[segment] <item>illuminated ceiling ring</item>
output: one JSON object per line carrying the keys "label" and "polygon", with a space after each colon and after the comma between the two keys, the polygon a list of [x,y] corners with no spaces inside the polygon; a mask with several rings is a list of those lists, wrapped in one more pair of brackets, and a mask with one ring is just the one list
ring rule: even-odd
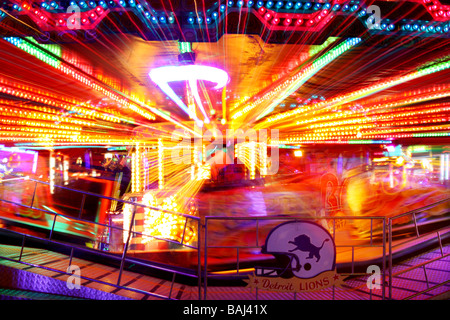
{"label": "illuminated ceiling ring", "polygon": [[208,123],[210,122],[202,103],[198,92],[197,81],[199,80],[208,81],[213,83],[216,85],[212,89],[219,89],[224,87],[228,83],[229,79],[228,73],[221,69],[212,66],[192,65],[184,65],[180,66],[166,66],[153,69],[149,72],[149,76],[152,81],[184,111],[202,127],[203,123],[186,105],[176,94],[169,85],[169,82],[184,81],[188,81],[190,87],[193,93],[194,98],[204,117],[204,121]]}

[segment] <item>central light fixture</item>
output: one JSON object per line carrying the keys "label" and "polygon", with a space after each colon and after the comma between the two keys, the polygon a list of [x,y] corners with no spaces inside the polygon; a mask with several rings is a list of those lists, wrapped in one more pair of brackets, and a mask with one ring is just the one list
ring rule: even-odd
{"label": "central light fixture", "polygon": [[169,85],[169,82],[183,81],[187,81],[192,91],[194,98],[204,117],[204,122],[209,124],[210,120],[203,106],[198,90],[197,81],[199,80],[208,81],[216,84],[212,89],[219,89],[224,87],[229,80],[228,73],[221,69],[209,66],[195,65],[182,65],[180,66],[166,66],[153,69],[149,72],[149,76],[152,81],[157,84],[162,91],[168,96],[201,127],[203,126],[203,121],[197,118],[197,117],[176,94]]}

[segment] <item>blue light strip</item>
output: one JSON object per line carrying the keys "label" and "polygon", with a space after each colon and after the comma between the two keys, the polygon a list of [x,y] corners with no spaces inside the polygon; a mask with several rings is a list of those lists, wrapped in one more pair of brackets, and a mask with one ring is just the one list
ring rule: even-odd
{"label": "blue light strip", "polygon": [[[369,20],[373,12],[368,13],[369,6],[362,1],[349,0],[345,3],[335,4],[311,1],[302,2],[298,1],[243,1],[223,0],[217,2],[209,8],[205,8],[205,15],[201,12],[188,12],[186,22],[196,28],[203,28],[211,24],[215,28],[219,18],[223,20],[226,15],[232,12],[239,12],[245,9],[255,13],[258,9],[262,8],[281,13],[311,13],[326,10],[339,15],[354,16],[366,26],[370,33],[381,34],[392,34],[407,35],[412,34],[423,37],[450,37],[450,21],[425,21],[412,19],[399,21],[395,21],[387,19],[382,19],[377,28],[371,28]],[[157,25],[160,29],[173,26],[177,17],[175,13],[154,9],[146,2],[140,2],[136,0],[103,1],[71,1],[70,5],[77,5],[82,13],[98,8],[113,11],[127,11],[134,12],[150,29]],[[58,5],[56,1],[41,2],[40,10],[52,13],[66,13],[67,8]],[[14,4],[10,13],[23,11],[20,5]],[[5,16],[0,11],[0,20]],[[423,10],[428,13],[425,6]],[[183,20],[179,17],[179,21]]]}

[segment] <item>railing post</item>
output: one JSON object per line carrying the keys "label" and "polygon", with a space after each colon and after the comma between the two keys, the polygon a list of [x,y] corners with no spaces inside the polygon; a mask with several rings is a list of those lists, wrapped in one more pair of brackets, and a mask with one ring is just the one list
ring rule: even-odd
{"label": "railing post", "polygon": [[370,219],[371,223],[370,238],[370,244],[372,247],[373,243],[373,218]]}
{"label": "railing post", "polygon": [[240,265],[239,256],[239,247],[236,248],[237,260],[237,267],[236,265],[237,269],[235,270],[237,270],[237,274],[239,277],[239,263]]}
{"label": "railing post", "polygon": [[354,271],[354,247],[352,244],[352,259],[351,272],[353,275]]}
{"label": "railing post", "polygon": [[203,278],[204,284],[204,300],[207,300],[207,249],[208,251],[207,242],[208,233],[207,229],[208,225],[208,220],[205,216],[205,223],[204,248],[204,280]]}
{"label": "railing post", "polygon": [[49,240],[51,240],[55,225],[56,221],[57,214],[55,212],[54,217],[51,230],[50,229]]}
{"label": "railing post", "polygon": [[336,226],[336,222],[335,224],[336,220],[337,219],[333,219],[333,241],[337,240],[335,238]]}
{"label": "railing post", "polygon": [[441,237],[439,231],[437,231],[437,234],[440,248],[441,256],[444,256],[442,242]]}
{"label": "railing post", "polygon": [[69,260],[69,268],[71,266],[73,257],[74,248],[72,246]]}
{"label": "railing post", "polygon": [[[383,267],[383,275],[382,294],[382,300],[385,300],[386,290],[386,217],[383,217],[382,222],[383,226],[382,231],[383,235],[382,239],[383,243],[382,248],[383,246],[383,257],[382,261]],[[391,271],[389,271],[390,276],[391,275]],[[389,249],[389,255],[391,251]]]}
{"label": "railing post", "polygon": [[78,213],[78,218],[82,218],[81,217],[83,210],[85,202],[86,196],[87,195],[83,193],[82,201],[80,206],[79,215]]}
{"label": "railing post", "polygon": [[172,291],[173,291],[173,287],[175,280],[176,274],[174,271],[173,275],[170,289],[168,298],[171,299]]}
{"label": "railing post", "polygon": [[133,211],[129,227],[128,232],[127,240],[124,246],[124,249],[122,255],[119,273],[118,278],[117,285],[120,286],[121,276],[122,274],[125,261],[126,253],[128,249],[129,244],[132,232],[132,228],[133,228],[136,211],[136,205],[133,205]]}
{"label": "railing post", "polygon": [[429,286],[429,282],[427,274],[425,265],[423,265],[423,269],[425,277],[426,282],[427,284],[427,288],[431,287]]}
{"label": "railing post", "polygon": [[256,246],[259,247],[259,219],[256,219]]}
{"label": "railing post", "polygon": [[184,240],[184,238],[187,225],[188,218],[186,217],[183,231],[181,239],[181,243],[183,246]]}
{"label": "railing post", "polygon": [[392,268],[393,260],[392,262],[393,257],[392,248],[392,219],[389,218],[388,220],[389,226],[388,236],[389,250],[389,300],[392,300],[392,287],[393,285]]}
{"label": "railing post", "polygon": [[201,229],[202,227],[201,220],[200,218],[197,222],[197,228],[198,230],[197,235],[198,239],[197,237],[198,263],[198,271],[197,269],[198,275],[198,297],[200,301],[202,299],[201,290],[202,277],[201,262]]}
{"label": "railing post", "polygon": [[22,256],[23,252],[25,243],[25,235],[24,233],[23,237],[21,249],[19,257],[19,260],[18,260],[20,263]]}
{"label": "railing post", "polygon": [[[85,204],[86,194],[83,193],[82,199],[79,212],[78,217],[80,219],[82,215],[83,209]],[[69,268],[72,262],[73,254],[73,249],[72,247],[71,251],[69,263]],[[97,230],[97,228],[94,229]]]}
{"label": "railing post", "polygon": [[416,231],[416,236],[418,237],[420,236],[419,233],[417,222],[415,213],[413,213],[413,217]]}
{"label": "railing post", "polygon": [[34,189],[32,199],[31,201],[30,208],[33,208],[34,201],[36,192],[37,185],[37,181],[35,181]]}

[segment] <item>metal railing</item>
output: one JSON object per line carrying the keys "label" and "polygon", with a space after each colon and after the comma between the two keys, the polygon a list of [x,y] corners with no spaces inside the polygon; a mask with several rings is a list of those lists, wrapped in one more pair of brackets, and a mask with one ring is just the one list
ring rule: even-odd
{"label": "metal railing", "polygon": [[[184,218],[186,222],[183,226],[186,228],[188,220],[192,220],[197,224],[198,232],[198,240],[201,236],[201,227],[200,218],[180,213],[173,212],[131,201],[124,200],[101,195],[90,192],[77,190],[62,186],[54,185],[55,188],[59,188],[67,191],[82,194],[82,199],[80,204],[78,217],[66,215],[34,206],[36,194],[37,186],[39,184],[50,186],[50,184],[46,182],[33,179],[28,179],[34,183],[30,206],[25,204],[0,198],[0,202],[4,202],[10,204],[33,210],[37,210],[53,216],[52,224],[50,229],[48,238],[42,238],[23,233],[10,230],[5,231],[22,238],[20,253],[18,260],[2,256],[0,258],[56,272],[69,273],[59,270],[43,266],[22,261],[22,255],[25,247],[26,239],[44,240],[54,245],[70,249],[69,266],[71,265],[73,257],[74,250],[92,253],[112,259],[120,262],[117,283],[106,282],[96,279],[80,276],[82,278],[94,282],[149,295],[150,296],[162,299],[172,299],[172,290],[176,275],[180,275],[198,279],[199,292],[198,293],[199,299],[201,299],[201,279],[202,275],[200,257],[200,241],[197,241],[197,245],[191,245],[183,243],[184,237],[179,241],[164,238],[145,234],[146,236],[169,243],[173,243],[181,246],[196,250],[198,257],[197,275],[179,271],[174,268],[127,257],[127,253],[132,235],[139,235],[143,237],[144,233],[140,232],[134,231],[136,208],[141,207],[167,214],[172,214]],[[58,217],[80,223],[93,225],[94,229],[101,228],[115,229],[121,232],[127,231],[127,236],[121,256],[119,256],[99,250],[52,239]],[[86,196],[92,196],[104,199],[132,205],[133,207],[132,215],[128,229],[116,226],[95,222],[81,218],[81,214],[86,200]],[[130,263],[140,266],[170,273],[172,273],[172,280],[170,292],[166,297],[152,292],[121,285],[121,280],[124,268],[126,263]]]}
{"label": "metal railing", "polygon": [[[71,265],[74,251],[79,251],[92,253],[110,258],[120,262],[118,278],[116,283],[107,282],[82,276],[81,278],[95,282],[148,295],[160,299],[172,299],[172,290],[177,274],[197,279],[198,293],[198,300],[207,299],[208,289],[208,279],[222,276],[208,271],[208,252],[215,249],[233,250],[236,254],[235,267],[235,273],[228,275],[234,278],[241,279],[248,277],[248,273],[242,272],[241,267],[242,263],[241,254],[247,250],[261,250],[263,239],[261,235],[269,223],[300,220],[313,220],[317,222],[326,222],[334,239],[336,240],[337,223],[342,222],[361,221],[370,222],[370,226],[366,230],[368,237],[364,243],[344,244],[336,242],[336,248],[351,249],[350,272],[341,274],[347,276],[359,276],[368,274],[355,272],[355,248],[378,248],[382,267],[382,299],[392,299],[393,279],[398,275],[421,267],[427,280],[426,265],[449,256],[443,252],[442,235],[448,236],[450,227],[445,227],[425,233],[420,232],[421,226],[417,219],[417,215],[442,204],[450,202],[450,198],[442,200],[427,206],[391,217],[372,216],[368,217],[346,216],[332,216],[312,217],[296,216],[227,217],[205,216],[203,224],[200,218],[152,207],[139,203],[105,196],[55,185],[54,187],[82,194],[78,217],[61,214],[34,206],[38,183],[49,186],[49,183],[37,180],[29,179],[34,184],[30,205],[4,199],[0,201],[33,210],[37,210],[53,216],[48,238],[42,238],[16,231],[4,230],[14,236],[22,238],[18,260],[7,257],[1,258],[60,273],[69,273],[59,270],[23,261],[22,257],[27,239],[44,240],[55,245],[70,249],[69,266]],[[187,247],[196,251],[198,259],[196,272],[192,274],[183,272],[170,267],[127,257],[130,240],[133,236],[145,234],[133,230],[137,207],[142,207],[165,213],[173,214],[186,219],[185,228],[188,220],[192,220],[198,226],[197,243],[193,245],[183,243],[184,236],[179,241],[156,237],[155,239]],[[127,231],[127,238],[124,244],[124,248],[120,256],[94,249],[52,239],[58,217],[92,225],[97,228],[106,228],[118,230],[122,232]],[[81,218],[87,195],[134,206],[128,229],[95,222]],[[121,280],[126,262],[141,266],[172,273],[172,280],[170,292],[166,297],[152,292],[121,285]],[[433,259],[393,274],[393,253],[396,248],[419,239],[437,240],[441,250],[441,257]],[[255,242],[250,244],[225,245],[209,244],[213,239],[210,229],[210,224],[214,222],[224,224],[231,221],[247,222],[254,226],[253,233]],[[408,216],[412,222],[410,226],[415,232],[415,236],[395,243],[393,241],[393,227],[399,219],[404,219]],[[427,288],[407,298],[412,298],[441,286],[446,285],[449,280],[431,287],[427,281]],[[334,286],[331,299],[335,298]],[[372,299],[372,290],[370,290],[370,299]],[[202,253],[203,255],[203,270],[202,267]],[[379,236],[374,238],[374,233]],[[256,290],[256,299],[258,294]]]}
{"label": "metal railing", "polygon": [[[313,220],[317,222],[326,221],[332,221],[331,232],[334,240],[336,238],[336,221],[347,221],[370,220],[370,226],[369,237],[365,244],[344,244],[336,243],[336,248],[351,248],[350,273],[342,273],[343,276],[368,276],[368,273],[355,273],[355,248],[381,248],[382,280],[381,299],[393,299],[393,278],[399,275],[422,267],[428,288],[404,299],[411,299],[429,291],[448,284],[449,280],[431,286],[428,280],[426,266],[449,256],[449,254],[444,254],[442,238],[450,235],[450,228],[448,224],[444,227],[423,233],[420,232],[421,226],[426,226],[427,222],[422,224],[417,221],[418,214],[426,214],[428,210],[444,204],[450,204],[450,197],[432,204],[391,217],[370,216],[372,217],[340,216],[306,217],[279,216],[261,217],[223,217],[211,216],[205,217],[204,267],[203,284],[203,299],[207,299],[208,280],[224,276],[220,272],[216,273],[212,272],[208,274],[208,252],[215,249],[226,250],[234,250],[236,258],[234,273],[226,273],[229,278],[244,279],[248,277],[248,270],[241,272],[240,266],[244,259],[241,259],[241,253],[247,250],[261,250],[260,227],[261,222],[278,221]],[[223,225],[228,221],[252,221],[254,226],[253,231],[255,242],[251,244],[242,245],[210,245],[208,241],[210,237],[209,225],[213,220]],[[394,251],[402,246],[424,240],[430,241],[431,245],[438,243],[441,252],[441,256],[394,273],[393,268],[393,261]],[[393,241],[393,235],[396,231],[393,226],[398,226],[399,230],[408,228],[416,234],[412,237],[404,237],[399,241]],[[376,231],[379,238],[377,243],[374,239],[374,225],[376,221],[381,222],[381,229]],[[404,222],[405,217],[410,217],[412,222],[408,224]],[[368,294],[372,300],[372,288]],[[333,287],[332,299],[335,299]],[[428,223],[435,223],[432,218]],[[255,293],[257,298],[258,293],[257,289]],[[361,288],[357,287],[352,290]]]}
{"label": "metal railing", "polygon": [[[450,198],[447,198],[432,204],[404,213],[391,217],[387,220],[388,226],[388,233],[389,237],[388,241],[389,245],[388,255],[389,285],[389,289],[388,298],[391,299],[393,298],[392,292],[393,288],[393,278],[416,269],[422,268],[427,285],[427,289],[418,292],[404,299],[411,299],[432,290],[444,285],[450,282],[450,280],[431,286],[428,280],[428,278],[426,266],[431,263],[435,262],[449,256],[449,254],[444,254],[443,250],[442,235],[450,235],[450,228],[448,225],[438,229],[423,233],[420,232],[420,226],[417,220],[417,214],[425,213],[429,210],[443,204],[450,204]],[[420,239],[430,241],[437,240],[440,250],[441,256],[410,267],[395,273],[393,271],[393,250],[396,248],[412,242],[416,242]],[[394,244],[393,241],[393,225],[397,220],[406,218],[410,218],[415,235],[414,236]]]}

